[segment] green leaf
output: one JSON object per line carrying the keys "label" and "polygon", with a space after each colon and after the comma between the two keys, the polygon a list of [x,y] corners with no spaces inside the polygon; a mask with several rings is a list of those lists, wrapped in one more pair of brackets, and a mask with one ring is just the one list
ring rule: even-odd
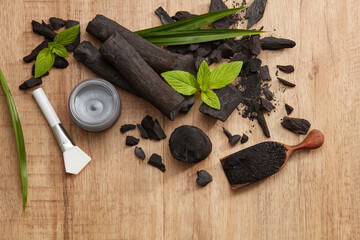
{"label": "green leaf", "polygon": [[50,48],[46,48],[42,50],[41,50],[38,55],[36,59],[35,66],[35,76],[33,77],[37,78],[40,77],[48,71],[50,70],[53,65],[55,60],[55,56],[52,52]]}
{"label": "green leaf", "polygon": [[231,14],[244,9],[248,7],[246,5],[245,7],[229,9],[221,10],[208,13],[192,17],[185,19],[172,23],[163,25],[156,27],[151,28],[142,30],[135,32],[136,33],[141,36],[142,36],[149,33],[161,31],[167,31],[165,32],[177,30],[194,30],[207,25],[220,19]]}
{"label": "green leaf", "polygon": [[241,70],[243,63],[242,61],[234,61],[236,62],[232,62],[224,64],[223,64],[217,67],[211,72],[210,77],[209,88],[214,89],[219,89],[224,87],[232,82],[239,74]]}
{"label": "green leaf", "polygon": [[48,44],[48,48],[53,49],[54,46],[58,44],[54,42],[49,42]]}
{"label": "green leaf", "polygon": [[200,87],[201,90],[203,91],[207,89],[208,89],[208,85],[210,78],[210,73],[211,75],[210,69],[206,61],[204,60],[203,60],[199,68],[197,75],[197,82]]}
{"label": "green leaf", "polygon": [[21,183],[22,187],[23,203],[23,210],[25,213],[26,203],[27,205],[28,185],[28,178],[27,171],[26,154],[23,133],[19,117],[16,108],[15,104],[8,86],[4,76],[0,68],[0,80],[6,96],[8,103],[9,107],[15,134],[16,141],[17,145],[19,162],[20,170]]}
{"label": "green leaf", "polygon": [[54,42],[62,45],[65,46],[69,45],[75,41],[79,33],[80,27],[80,25],[76,25],[76,26],[71,27],[57,34],[54,39]]}
{"label": "green leaf", "polygon": [[201,92],[201,98],[204,103],[211,107],[215,109],[220,110],[220,102],[217,96],[212,90],[208,89],[206,90]]}
{"label": "green leaf", "polygon": [[198,91],[198,85],[196,80],[194,76],[188,72],[176,70],[172,70],[174,71],[170,71],[162,73],[161,75],[171,87],[181,94],[186,95],[192,95]]}
{"label": "green leaf", "polygon": [[59,44],[55,44],[52,48],[52,52],[56,54],[61,57],[67,57],[69,56],[67,50],[64,46]]}
{"label": "green leaf", "polygon": [[181,45],[195,43],[199,43],[220,40],[229,38],[233,38],[241,36],[256,35],[265,32],[263,31],[259,31],[240,29],[199,29],[197,30],[167,31],[153,32],[147,33],[142,35],[142,37],[156,45],[160,46],[165,45],[169,46],[172,45]]}

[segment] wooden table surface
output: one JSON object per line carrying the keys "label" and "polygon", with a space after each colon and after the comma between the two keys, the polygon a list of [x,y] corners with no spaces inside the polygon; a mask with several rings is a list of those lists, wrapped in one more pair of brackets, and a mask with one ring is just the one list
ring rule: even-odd
{"label": "wooden table surface", "polygon": [[[260,183],[235,191],[231,190],[219,161],[220,157],[266,140],[257,123],[242,118],[236,110],[225,123],[208,118],[197,111],[200,101],[199,95],[189,114],[177,117],[172,123],[148,103],[119,89],[123,106],[120,119],[112,129],[99,133],[90,133],[81,129],[70,119],[67,102],[72,88],[80,81],[95,75],[70,55],[70,66],[66,70],[52,69],[49,76],[44,78],[42,86],[63,124],[76,143],[94,159],[79,175],[65,175],[62,154],[46,121],[31,94],[31,90],[21,92],[17,87],[30,76],[32,64],[26,64],[21,60],[43,39],[31,31],[31,20],[46,20],[52,16],[80,20],[82,40],[89,39],[99,46],[99,42],[85,32],[86,24],[98,13],[104,14],[132,30],[137,30],[161,24],[153,11],[161,4],[171,15],[180,10],[187,10],[193,13],[206,13],[209,6],[209,0],[98,1],[70,0],[27,1],[3,0],[0,4],[1,41],[0,54],[0,67],[5,75],[17,105],[25,136],[29,181],[28,203],[25,215],[23,214],[18,161],[14,133],[4,92],[0,89],[0,239],[359,239],[360,158],[357,152],[360,142],[359,98],[360,52],[359,16],[360,4],[358,0],[337,1],[333,0],[269,0],[263,19],[256,25],[270,31],[267,35],[294,39],[298,45],[294,48],[282,51],[263,51],[259,56],[270,68],[277,106],[276,110],[266,117],[273,140],[295,145],[305,137],[286,131],[280,124],[280,119],[285,115],[284,102],[292,105],[295,109],[291,116],[308,119],[314,128],[322,130],[326,141],[320,150],[297,152],[280,173]],[[213,151],[207,159],[195,165],[183,164],[173,159],[168,149],[168,139],[158,142],[141,139],[140,144],[148,156],[154,152],[162,155],[167,169],[165,173],[135,158],[132,147],[125,147],[125,136],[118,131],[121,125],[127,123],[139,123],[147,113],[157,118],[169,137],[173,129],[183,124],[197,125],[208,134],[213,143]],[[275,76],[276,64],[293,64],[297,70],[292,74],[283,76],[298,86],[283,92]],[[247,143],[230,147],[221,130],[222,125],[235,133],[252,132]],[[203,189],[195,184],[196,170],[205,169],[213,175],[213,181]]]}

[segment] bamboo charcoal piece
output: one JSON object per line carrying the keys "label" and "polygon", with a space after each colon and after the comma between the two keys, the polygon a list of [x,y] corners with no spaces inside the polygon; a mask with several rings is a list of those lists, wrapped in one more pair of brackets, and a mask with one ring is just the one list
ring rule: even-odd
{"label": "bamboo charcoal piece", "polygon": [[143,160],[147,157],[146,156],[142,148],[137,146],[135,146],[134,153],[139,159]]}
{"label": "bamboo charcoal piece", "polygon": [[29,63],[36,59],[37,56],[39,52],[45,48],[47,48],[48,44],[49,41],[46,38],[42,43],[37,46],[31,53],[23,58],[24,62]]}
{"label": "bamboo charcoal piece", "polygon": [[197,173],[198,176],[196,180],[196,183],[201,186],[204,187],[213,180],[212,176],[206,171],[204,170],[197,171]]}
{"label": "bamboo charcoal piece", "polygon": [[261,97],[260,98],[260,110],[266,110],[267,112],[271,112],[272,109],[275,109],[275,106],[269,101]]}
{"label": "bamboo charcoal piece", "polygon": [[242,100],[242,96],[240,92],[233,86],[230,84],[219,90],[214,90],[214,91],[218,97],[220,102],[221,108],[220,110],[215,109],[210,107],[204,103],[200,104],[199,111],[204,114],[225,122],[230,115],[236,108],[240,103]]}
{"label": "bamboo charcoal piece", "polygon": [[75,50],[73,56],[76,59],[81,62],[91,70],[95,73],[107,80],[113,84],[129,92],[141,97],[130,85],[118,72],[118,71],[103,59],[98,49],[94,47],[91,43],[87,41],[82,41],[79,45]]}
{"label": "bamboo charcoal piece", "polygon": [[208,136],[200,129],[196,127],[187,125],[183,125],[175,129],[170,138],[169,143],[170,151],[173,157],[178,160],[183,162],[190,163],[195,163],[199,162],[203,160],[211,153],[212,149],[212,144]]}
{"label": "bamboo charcoal piece", "polygon": [[263,16],[267,2],[267,0],[254,0],[250,7],[246,9],[246,14],[244,18],[247,19],[248,19],[247,29],[249,29],[260,20]]}
{"label": "bamboo charcoal piece", "polygon": [[137,124],[137,126],[140,132],[141,137],[146,139],[150,138],[149,137],[146,131],[142,125],[141,124]]}
{"label": "bamboo charcoal piece", "polygon": [[33,32],[34,32],[43,36],[47,39],[51,41],[53,41],[56,35],[57,35],[51,28],[46,25],[44,25],[38,22],[33,20],[32,23]]}
{"label": "bamboo charcoal piece", "polygon": [[198,16],[195,14],[191,14],[190,12],[186,11],[178,11],[173,17],[172,15],[172,19],[176,20],[177,21],[181,20],[195,16]]}
{"label": "bamboo charcoal piece", "polygon": [[194,75],[196,75],[195,66],[195,60],[192,58],[178,54],[171,53],[165,49],[160,48],[145,39],[125,28],[120,25],[113,20],[109,19],[102,15],[98,15],[91,21],[90,21],[86,29],[87,32],[94,36],[102,41],[107,40],[115,31],[119,33],[141,56],[157,73],[161,73],[172,70],[181,70],[189,72]]}
{"label": "bamboo charcoal piece", "polygon": [[53,66],[56,68],[64,69],[68,67],[69,63],[68,62],[65,58],[57,56],[56,56]]}
{"label": "bamboo charcoal piece", "polygon": [[166,137],[166,135],[160,125],[157,119],[156,120],[152,120],[154,119],[150,116],[148,115],[146,116],[145,116],[141,123],[142,126],[145,130],[147,134],[150,139],[158,140],[165,139]]}
{"label": "bamboo charcoal piece", "polygon": [[244,133],[242,137],[240,142],[242,143],[240,144],[243,144],[247,142],[249,138],[245,133]]}
{"label": "bamboo charcoal piece", "polygon": [[121,126],[120,131],[122,133],[124,133],[131,130],[135,129],[137,127],[133,124],[125,124]]}
{"label": "bamboo charcoal piece", "polygon": [[262,61],[260,59],[256,58],[251,58],[246,62],[245,62],[243,67],[241,71],[246,73],[246,75],[250,75],[252,73],[258,73],[260,70]]}
{"label": "bamboo charcoal piece", "polygon": [[29,79],[19,86],[19,89],[22,90],[26,90],[35,86],[42,84],[42,79],[40,78],[35,78],[33,77]]}
{"label": "bamboo charcoal piece", "polygon": [[270,81],[271,79],[270,72],[269,74],[269,69],[267,65],[263,66],[262,66],[260,70],[261,79],[263,80]]}
{"label": "bamboo charcoal piece", "polygon": [[149,164],[157,168],[163,172],[165,172],[166,171],[165,166],[162,162],[162,159],[160,155],[153,153],[150,158],[149,157],[148,164]]}
{"label": "bamboo charcoal piece", "polygon": [[180,109],[185,98],[177,92],[170,86],[149,66],[129,43],[116,32],[103,44],[100,50],[101,55],[119,71],[119,72],[130,84],[143,98],[147,100],[160,111],[171,120],[174,120]]}
{"label": "bamboo charcoal piece", "polygon": [[310,122],[304,119],[287,117],[288,116],[284,117],[282,122],[281,123],[282,126],[291,131],[295,133],[306,135],[311,125]]}
{"label": "bamboo charcoal piece", "polygon": [[184,96],[185,100],[182,105],[179,112],[183,114],[187,114],[190,110],[194,104],[195,99],[194,95],[190,95],[192,96]]}
{"label": "bamboo charcoal piece", "polygon": [[285,103],[285,108],[288,116],[289,115],[290,115],[294,109],[294,108],[289,105]]}
{"label": "bamboo charcoal piece", "polygon": [[55,30],[57,30],[64,26],[65,26],[65,21],[62,19],[60,18],[52,17],[49,19],[51,27]]}
{"label": "bamboo charcoal piece", "polygon": [[266,37],[260,40],[262,49],[265,50],[280,50],[286,48],[291,48],[295,47],[296,43],[294,41],[287,39],[271,37]]}
{"label": "bamboo charcoal piece", "polygon": [[231,185],[232,189],[236,189],[261,180],[274,174],[281,170],[285,165],[292,154],[294,152],[301,149],[315,149],[321,147],[324,141],[324,135],[318,130],[312,130],[304,140],[299,145],[291,146],[276,142],[263,142],[242,150],[220,159],[224,171],[228,180]]}
{"label": "bamboo charcoal piece", "polygon": [[257,116],[257,120],[264,134],[267,138],[270,138],[271,137],[270,134],[266,121],[264,115],[262,111],[258,111]]}
{"label": "bamboo charcoal piece", "polygon": [[[219,29],[228,29],[235,21],[233,15],[230,15],[214,22],[213,23],[214,28]],[[222,0],[211,0],[209,12],[211,12],[228,9],[228,8]]]}
{"label": "bamboo charcoal piece", "polygon": [[175,22],[161,6],[155,10],[155,13],[160,19],[163,24],[167,24]]}
{"label": "bamboo charcoal piece", "polygon": [[228,138],[228,142],[233,146],[240,141],[241,137],[240,135],[236,134],[237,135],[232,135],[227,129],[223,127],[223,131],[227,138]]}
{"label": "bamboo charcoal piece", "polygon": [[297,85],[286,80],[279,77],[276,78],[283,84],[290,87],[294,87]]}
{"label": "bamboo charcoal piece", "polygon": [[139,143],[139,139],[136,138],[132,136],[127,136],[126,139],[126,145],[129,146],[133,146],[138,144]]}
{"label": "bamboo charcoal piece", "polygon": [[291,73],[295,71],[294,66],[290,65],[277,65],[276,67],[281,71],[285,73]]}

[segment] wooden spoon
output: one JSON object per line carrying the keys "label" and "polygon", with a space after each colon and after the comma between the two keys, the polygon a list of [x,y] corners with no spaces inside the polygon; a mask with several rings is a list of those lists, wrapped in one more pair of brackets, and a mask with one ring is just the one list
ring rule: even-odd
{"label": "wooden spoon", "polygon": [[249,184],[259,181],[276,173],[283,168],[292,154],[299,149],[315,149],[321,147],[324,141],[324,136],[319,130],[313,129],[299,145],[291,146],[277,142],[264,142],[239,151],[220,159],[222,165],[226,175],[231,185],[232,189],[236,189]]}

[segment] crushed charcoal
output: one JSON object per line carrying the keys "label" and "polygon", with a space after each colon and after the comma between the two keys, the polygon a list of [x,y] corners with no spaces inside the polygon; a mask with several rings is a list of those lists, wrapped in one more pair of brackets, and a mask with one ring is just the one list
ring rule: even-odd
{"label": "crushed charcoal", "polygon": [[157,119],[156,120],[152,120],[154,119],[150,116],[149,115],[145,116],[141,123],[142,127],[146,130],[147,134],[148,135],[150,139],[159,140],[166,138],[166,136]]}
{"label": "crushed charcoal", "polygon": [[267,65],[263,66],[260,69],[260,75],[262,80],[265,81],[270,81],[271,79],[270,72],[269,74],[269,69]]}
{"label": "crushed charcoal", "polygon": [[248,21],[247,29],[249,29],[260,20],[263,16],[267,2],[267,0],[254,0],[250,7],[246,9],[246,14],[244,18],[249,20]]}
{"label": "crushed charcoal", "polygon": [[189,45],[171,45],[173,46],[168,46],[166,49],[171,52],[185,55],[186,54],[190,52],[189,47]]}
{"label": "crushed charcoal", "polygon": [[276,78],[283,84],[290,87],[294,87],[297,85],[286,80],[279,77]]}
{"label": "crushed charcoal", "polygon": [[51,27],[55,30],[61,29],[60,28],[65,26],[65,21],[63,19],[55,17],[50,17],[49,19]]}
{"label": "crushed charcoal", "polygon": [[190,95],[192,96],[184,96],[185,100],[182,104],[180,109],[179,112],[185,114],[187,114],[190,110],[194,104],[195,99],[194,95]]}
{"label": "crushed charcoal", "polygon": [[127,136],[126,139],[126,145],[129,146],[134,146],[138,144],[140,140],[132,136]]}
{"label": "crushed charcoal", "polygon": [[197,171],[197,176],[198,174],[196,181],[197,184],[203,187],[204,187],[214,179],[212,177],[207,171],[203,170],[199,170],[201,171]]}
{"label": "crushed charcoal", "polygon": [[147,157],[146,156],[142,148],[137,146],[135,146],[134,153],[139,159],[143,160]]}
{"label": "crushed charcoal", "polygon": [[275,109],[275,106],[269,101],[261,97],[260,98],[260,110],[265,110],[269,112],[271,112],[271,110]]}
{"label": "crushed charcoal", "polygon": [[163,24],[167,24],[175,22],[161,6],[155,10],[155,13],[160,19]]}
{"label": "crushed charcoal", "polygon": [[215,62],[215,63],[219,63],[221,61],[222,57],[222,52],[218,49],[214,49],[216,50],[212,50],[212,51],[208,58],[210,63],[211,63],[211,64]]}
{"label": "crushed charcoal", "polygon": [[69,64],[67,60],[65,58],[57,56],[55,59],[53,67],[54,66],[55,68],[59,68],[62,69],[67,68]]}
{"label": "crushed charcoal", "polygon": [[240,144],[243,144],[247,142],[249,138],[245,133],[244,133],[242,137],[240,142],[242,143]]}
{"label": "crushed charcoal", "polygon": [[[214,22],[213,23],[214,28],[219,29],[228,29],[232,24],[236,23],[238,19],[235,18],[235,15],[230,15]],[[228,8],[224,3],[222,0],[211,0],[209,12],[211,12],[228,9]]]}
{"label": "crushed charcoal", "polygon": [[310,122],[304,119],[287,117],[288,116],[284,117],[282,122],[281,123],[282,126],[291,131],[295,133],[306,135],[311,125]]}
{"label": "crushed charcoal", "polygon": [[163,172],[165,172],[166,171],[165,166],[162,162],[162,159],[160,155],[153,153],[150,158],[149,157],[148,164],[149,164],[159,169]]}
{"label": "crushed charcoal", "polygon": [[141,137],[146,139],[150,138],[149,137],[146,131],[142,125],[141,124],[137,124],[137,126],[140,132]]}
{"label": "crushed charcoal", "polygon": [[34,20],[32,22],[33,33],[34,32],[43,36],[48,39],[48,40],[53,41],[56,35],[56,34],[48,25],[44,24],[42,24]]}
{"label": "crushed charcoal", "polygon": [[131,130],[135,129],[137,127],[133,124],[125,124],[121,126],[120,131],[122,133],[124,133]]}
{"label": "crushed charcoal", "polygon": [[270,101],[273,100],[273,93],[269,90],[269,86],[265,86],[262,88],[263,92],[263,93],[266,99]]}
{"label": "crushed charcoal", "polygon": [[192,17],[197,16],[196,14],[191,14],[190,12],[186,11],[178,11],[173,17],[172,15],[172,20],[173,18],[176,22],[177,21],[185,19]]}
{"label": "crushed charcoal", "polygon": [[277,65],[276,67],[281,71],[285,73],[291,73],[295,71],[294,66],[290,65]]}
{"label": "crushed charcoal", "polygon": [[197,43],[193,44],[189,44],[188,46],[188,50],[192,52],[197,50],[199,48],[200,44],[195,44]]}
{"label": "crushed charcoal", "polygon": [[285,108],[288,116],[289,115],[290,115],[294,109],[293,107],[285,103]]}
{"label": "crushed charcoal", "polygon": [[244,71],[246,75],[250,75],[252,73],[258,73],[260,70],[262,61],[260,59],[256,58],[250,58],[243,66],[242,71],[241,69],[242,73]]}

